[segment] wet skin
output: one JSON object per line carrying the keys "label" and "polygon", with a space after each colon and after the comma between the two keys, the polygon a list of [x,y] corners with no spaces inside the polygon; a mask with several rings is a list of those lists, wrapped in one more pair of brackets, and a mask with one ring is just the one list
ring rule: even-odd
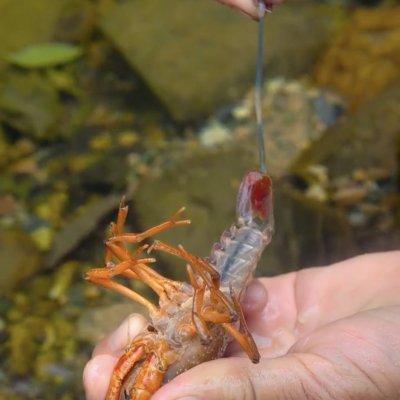
{"label": "wet skin", "polygon": [[[153,396],[153,400],[169,400],[189,397],[203,400],[230,399],[240,400],[321,399],[361,400],[400,399],[400,251],[359,256],[327,267],[312,268],[271,278],[262,278],[253,282],[248,290],[243,304],[249,325],[262,354],[260,364],[254,365],[233,345],[229,350],[229,357],[202,364],[179,376],[162,388]],[[129,318],[111,335],[98,344],[84,372],[84,382],[88,400],[100,400],[104,398],[113,366],[126,345],[128,337],[133,338],[147,324],[142,316],[134,315]]]}

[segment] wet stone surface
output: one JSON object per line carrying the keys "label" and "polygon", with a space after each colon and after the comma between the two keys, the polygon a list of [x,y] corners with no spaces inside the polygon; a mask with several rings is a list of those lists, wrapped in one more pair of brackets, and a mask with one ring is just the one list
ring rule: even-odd
{"label": "wet stone surface", "polygon": [[[100,24],[102,31],[113,41],[132,67],[141,76],[169,110],[173,117],[179,120],[194,120],[211,114],[218,108],[236,100],[244,94],[253,81],[256,44],[256,24],[234,11],[230,12],[211,1],[201,2],[194,0],[153,1],[135,0],[115,4],[105,14]],[[293,77],[308,72],[324,46],[343,20],[343,14],[337,6],[309,4],[293,4],[283,5],[275,10],[272,18],[268,18],[266,26],[266,37],[268,41],[268,51],[266,55],[266,69],[270,77],[279,76]]]}
{"label": "wet stone surface", "polygon": [[[396,220],[396,208],[399,202],[398,191],[398,153],[400,114],[400,83],[396,81],[391,87],[385,90],[373,100],[362,105],[356,113],[347,117],[328,130],[295,161],[291,170],[304,181],[308,197],[319,199],[342,210],[353,227],[360,247],[364,251],[378,251],[396,249],[399,243],[398,238],[399,226]],[[322,176],[314,171],[323,171]]]}
{"label": "wet stone surface", "polygon": [[400,77],[400,11],[399,6],[389,6],[373,9],[363,8],[355,11],[342,33],[337,37],[318,63],[315,74],[316,80],[319,85],[331,87],[346,95],[351,109],[355,110],[362,104],[370,100],[387,88]]}

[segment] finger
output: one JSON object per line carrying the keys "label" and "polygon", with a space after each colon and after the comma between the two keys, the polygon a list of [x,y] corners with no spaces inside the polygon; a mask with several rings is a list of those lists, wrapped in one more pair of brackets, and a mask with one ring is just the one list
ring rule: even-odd
{"label": "finger", "polygon": [[[254,312],[247,313],[246,318],[251,332],[257,335],[271,338],[279,331],[285,329],[293,333],[297,315],[296,297],[294,291],[294,285],[296,281],[296,273],[290,273],[271,278],[262,278],[257,280],[257,284],[261,284],[266,290],[263,300],[256,305]],[[265,304],[262,308],[262,303]],[[257,296],[262,297],[259,294]],[[258,288],[257,290],[262,291]]]}
{"label": "finger", "polygon": [[254,19],[257,19],[258,15],[258,12],[255,3],[251,0],[219,0],[220,2],[229,6],[233,8],[236,8],[243,12],[249,16]]}
{"label": "finger", "polygon": [[[261,284],[266,290],[264,299],[256,307],[256,311],[250,313],[246,315],[246,320],[249,328],[258,347],[264,356],[269,357],[276,357],[285,354],[294,343],[297,337],[295,330],[295,326],[297,315],[296,297],[295,296],[294,287],[296,280],[296,273],[290,273],[271,278],[262,278],[257,281],[257,285]],[[236,355],[241,354],[240,348],[234,341],[228,348],[227,355]],[[265,301],[265,306],[261,308],[261,304]],[[262,291],[258,288],[257,290]]]}
{"label": "finger", "polygon": [[[331,323],[302,338],[290,349],[290,353],[298,357],[298,354],[311,354],[315,357],[325,360],[329,360],[332,364],[334,369],[342,375],[349,394],[358,394],[355,398],[364,400],[371,399],[397,399],[400,392],[400,334],[400,305],[364,311],[346,318],[341,319]],[[341,395],[333,398],[342,398]]]}
{"label": "finger", "polygon": [[325,267],[304,269],[296,273],[290,273],[271,278],[263,278],[259,280],[265,287],[268,293],[268,301],[266,306],[257,316],[249,316],[248,323],[250,330],[256,334],[273,339],[283,329],[289,334],[299,337],[308,333],[330,322],[353,315],[359,311],[381,307],[396,305],[400,299],[400,250],[391,252],[370,254],[356,257]]}
{"label": "finger", "polygon": [[[292,355],[274,359],[263,359],[259,364],[255,365],[242,358],[220,359],[200,365],[179,376],[163,387],[153,396],[151,400],[222,400],[234,400],[239,399],[254,400],[258,399],[269,400],[294,399],[301,400],[309,398],[324,398],[321,394],[329,395],[328,389],[320,386],[325,384],[324,378],[333,384],[339,385],[343,377],[336,376],[330,362],[307,355],[300,361]],[[334,398],[345,398],[348,394],[338,390],[339,396]],[[316,382],[314,374],[321,376],[320,383]],[[341,392],[345,397],[340,397]]]}
{"label": "finger", "polygon": [[264,309],[266,305],[268,300],[268,296],[266,288],[257,278],[250,282],[250,283],[246,289],[245,295],[242,304],[243,310],[247,318],[249,318],[253,315],[257,315]]}
{"label": "finger", "polygon": [[339,399],[354,398],[366,400],[391,399],[397,398],[400,389],[399,374],[400,340],[398,335],[400,319],[399,307],[388,308],[363,312],[352,317],[335,322],[306,338],[296,345],[293,352],[282,357],[271,359],[263,358],[259,364],[255,365],[243,358],[220,359],[200,365],[179,376],[158,391],[152,399],[157,400],[197,399],[206,400],[261,399],[265,400],[331,398]]}
{"label": "finger", "polygon": [[120,355],[126,347],[138,334],[144,330],[147,325],[147,321],[142,315],[138,314],[132,314],[127,317],[115,331],[103,339],[95,348],[92,355],[94,357],[101,354]]}
{"label": "finger", "polygon": [[[254,19],[258,19],[257,0],[219,0],[220,2],[225,4],[231,7],[236,8],[248,15]],[[263,2],[270,7],[274,5],[278,4],[282,2],[282,0],[268,0]]]}
{"label": "finger", "polygon": [[106,395],[111,375],[118,358],[110,355],[102,354],[91,359],[86,365],[83,374],[83,380],[86,396],[86,400],[103,400]]}
{"label": "finger", "polygon": [[[257,303],[252,311],[246,314],[246,320],[255,342],[263,357],[276,357],[284,355],[293,345],[297,339],[297,335],[294,328],[297,315],[294,292],[293,288],[296,274],[292,273],[273,278],[264,278],[259,280],[254,284],[263,286],[265,291],[257,287],[258,294],[252,292],[249,302],[253,296],[259,298],[253,300]],[[242,355],[243,352],[237,342],[234,341],[229,344],[226,355]]]}
{"label": "finger", "polygon": [[395,305],[400,301],[400,250],[391,252],[370,254],[360,256],[322,268],[313,268],[301,271],[298,273],[294,288],[296,294],[298,314],[296,324],[296,329],[301,335],[312,331],[319,327],[336,320],[350,316],[360,311]]}

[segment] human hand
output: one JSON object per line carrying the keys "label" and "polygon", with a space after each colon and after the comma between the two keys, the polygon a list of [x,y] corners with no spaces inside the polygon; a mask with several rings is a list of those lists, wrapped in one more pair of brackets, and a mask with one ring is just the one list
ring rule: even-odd
{"label": "human hand", "polygon": [[[248,15],[254,19],[258,19],[257,0],[217,0],[222,3],[227,5],[233,8],[236,8],[241,11]],[[284,0],[264,0],[264,2],[269,8],[277,4],[279,4]]]}
{"label": "human hand", "polygon": [[[400,251],[360,256],[328,267],[308,269],[271,278],[263,278],[253,283],[245,298],[244,307],[249,326],[260,349],[262,358],[259,364],[253,365],[235,345],[230,348],[230,357],[202,364],[182,374],[163,387],[153,396],[152,400],[167,400],[188,398],[205,400],[256,399],[270,400],[291,399],[352,399],[357,400],[400,399]],[[146,325],[144,319],[138,315],[123,324],[110,338],[106,339],[95,348],[94,356],[85,369],[84,378],[88,400],[103,400],[113,366],[125,345],[129,330],[134,336]]]}

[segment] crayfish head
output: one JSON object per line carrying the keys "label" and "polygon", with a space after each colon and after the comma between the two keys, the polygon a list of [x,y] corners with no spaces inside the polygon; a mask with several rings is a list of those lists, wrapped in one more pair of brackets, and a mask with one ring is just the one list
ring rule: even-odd
{"label": "crayfish head", "polygon": [[273,195],[272,188],[272,182],[269,176],[258,171],[250,171],[244,177],[239,188],[236,208],[238,219],[245,224],[255,224],[262,230],[272,228],[273,220],[273,203],[272,199]]}

